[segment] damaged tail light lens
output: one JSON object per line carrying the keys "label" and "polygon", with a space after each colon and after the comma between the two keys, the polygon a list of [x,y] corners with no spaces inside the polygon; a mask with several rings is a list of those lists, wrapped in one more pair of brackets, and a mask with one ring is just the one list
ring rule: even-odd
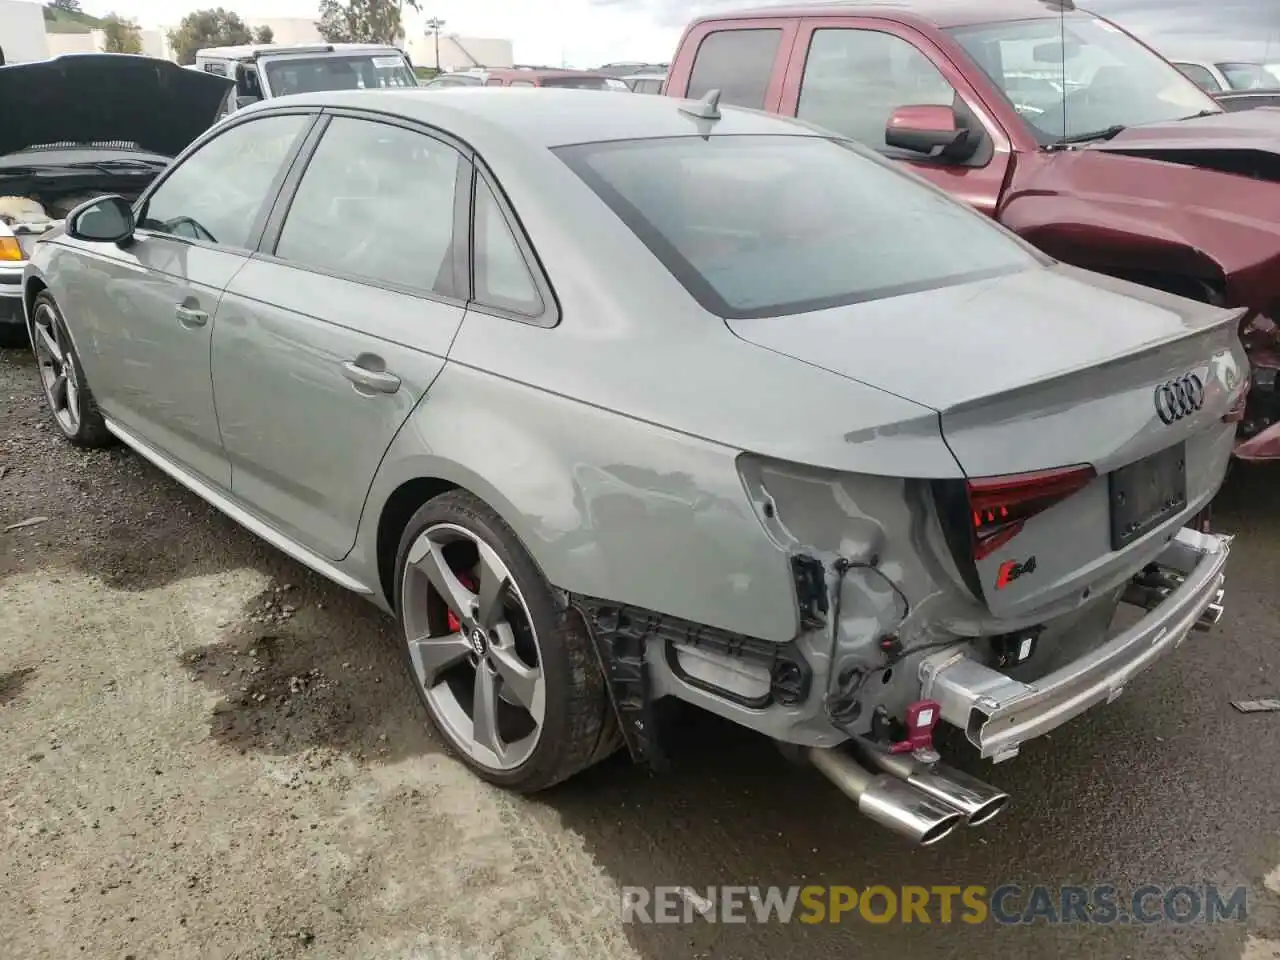
{"label": "damaged tail light lens", "polygon": [[975,559],[982,559],[1013,539],[1022,529],[1026,521],[1080,491],[1096,477],[1096,471],[1088,464],[1041,471],[969,480],[966,484],[973,530]]}

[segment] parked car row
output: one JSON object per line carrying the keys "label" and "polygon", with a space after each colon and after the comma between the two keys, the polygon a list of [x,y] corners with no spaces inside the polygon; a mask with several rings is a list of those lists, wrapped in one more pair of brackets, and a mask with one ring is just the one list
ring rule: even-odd
{"label": "parked car row", "polygon": [[1280,112],[1264,109],[1228,112],[1159,55],[1107,19],[1030,0],[905,0],[894,4],[814,4],[710,16],[692,22],[680,41],[665,88],[670,96],[699,98],[716,88],[725,102],[800,118],[849,137],[957,196],[1065,262],[1212,304],[1243,308],[1242,327],[1253,365],[1252,387],[1240,431],[1240,457],[1280,459],[1280,397],[1275,388],[1280,362],[1280,186]]}

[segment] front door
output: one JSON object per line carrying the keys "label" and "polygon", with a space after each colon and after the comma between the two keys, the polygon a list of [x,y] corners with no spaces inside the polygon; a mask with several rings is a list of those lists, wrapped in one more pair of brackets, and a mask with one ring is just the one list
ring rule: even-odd
{"label": "front door", "polygon": [[262,118],[234,126],[202,146],[172,170],[141,205],[135,241],[124,248],[95,244],[94,269],[106,272],[105,295],[86,312],[91,317],[98,363],[93,384],[104,413],[179,465],[226,489],[230,484],[230,468],[222,448],[210,372],[210,351],[222,290],[246,261],[270,198],[293,147],[313,119],[305,114]]}
{"label": "front door", "polygon": [[[802,20],[783,90],[781,112],[831,129],[909,166],[913,171],[989,215],[995,214],[1012,150],[1007,137],[953,63],[929,40],[910,28],[880,20],[833,17]],[[985,136],[983,146],[972,160],[963,163],[929,157],[885,145],[885,129],[895,108],[913,105],[953,106],[964,120]]]}
{"label": "front door", "polygon": [[470,165],[454,147],[415,128],[349,115],[330,119],[278,229],[273,223],[257,254],[227,287],[214,337],[212,370],[223,441],[232,466],[232,490],[237,500],[291,539],[328,559],[341,559],[353,545],[366,495],[384,452],[440,371],[466,308],[466,229],[454,226],[466,209]]}

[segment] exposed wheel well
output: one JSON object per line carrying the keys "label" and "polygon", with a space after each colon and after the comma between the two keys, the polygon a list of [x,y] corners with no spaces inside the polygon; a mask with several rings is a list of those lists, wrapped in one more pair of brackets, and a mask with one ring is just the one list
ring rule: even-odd
{"label": "exposed wheel well", "polygon": [[377,529],[377,557],[380,586],[389,605],[394,605],[395,595],[394,579],[396,558],[402,532],[414,513],[426,502],[449,491],[459,488],[457,484],[437,478],[417,478],[406,482],[396,489],[388,499],[382,510]]}
{"label": "exposed wheel well", "polygon": [[27,317],[30,317],[33,310],[36,297],[47,289],[47,285],[42,281],[38,279],[31,279],[24,290],[24,300]]}

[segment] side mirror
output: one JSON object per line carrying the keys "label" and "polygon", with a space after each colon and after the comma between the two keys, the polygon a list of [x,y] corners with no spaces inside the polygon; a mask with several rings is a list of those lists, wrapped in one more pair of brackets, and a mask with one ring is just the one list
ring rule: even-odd
{"label": "side mirror", "polygon": [[66,221],[66,234],[73,239],[92,242],[122,243],[132,238],[135,227],[132,205],[124,198],[117,195],[107,195],[81,204],[70,213]]}
{"label": "side mirror", "polygon": [[885,132],[885,141],[888,146],[962,163],[974,156],[980,143],[980,138],[961,125],[954,109],[950,106],[932,105],[909,105],[896,108],[890,116]]}

